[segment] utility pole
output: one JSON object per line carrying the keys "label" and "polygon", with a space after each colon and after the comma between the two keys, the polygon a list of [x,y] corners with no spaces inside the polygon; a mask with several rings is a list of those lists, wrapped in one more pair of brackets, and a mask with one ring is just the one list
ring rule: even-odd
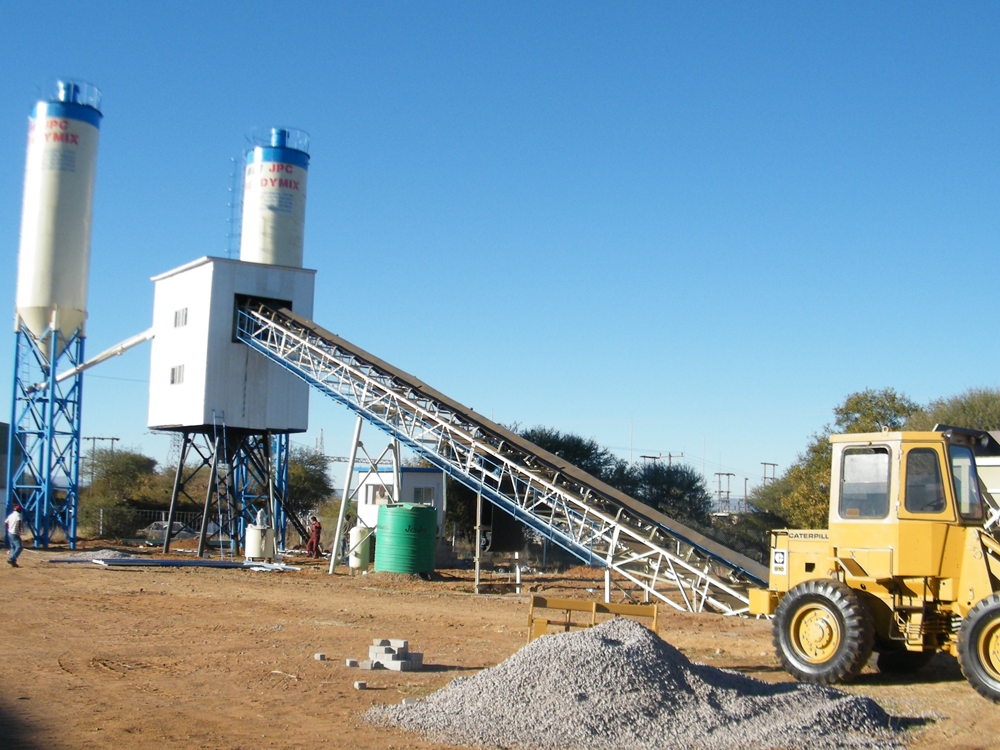
{"label": "utility pole", "polygon": [[91,460],[90,458],[91,470],[91,486],[94,482],[95,478],[95,468],[94,455],[96,452],[96,445],[98,441],[111,441],[111,452],[114,453],[114,443],[120,440],[118,437],[83,437],[82,440],[90,440],[92,443]]}
{"label": "utility pole", "polygon": [[[777,465],[777,463],[761,462],[764,468],[763,484],[766,485],[769,478],[771,481],[775,481],[775,472]],[[771,467],[771,475],[772,476],[768,477],[768,467]]]}
{"label": "utility pole", "polygon": [[714,474],[718,479],[718,502],[719,512],[723,512],[721,479],[724,475],[727,479],[727,485],[725,499],[724,512],[728,515],[730,512],[730,496],[731,478],[735,476],[735,474],[730,472],[718,472]]}
{"label": "utility pole", "polygon": [[745,476],[745,487],[744,492],[742,512],[747,512],[748,508],[748,483],[749,479]]}

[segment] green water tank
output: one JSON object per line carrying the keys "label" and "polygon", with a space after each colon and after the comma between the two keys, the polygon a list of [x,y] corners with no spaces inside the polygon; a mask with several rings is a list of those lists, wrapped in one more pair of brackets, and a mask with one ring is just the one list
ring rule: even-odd
{"label": "green water tank", "polygon": [[428,505],[404,503],[380,506],[378,516],[375,551],[375,571],[413,574],[433,572],[436,552],[437,532],[437,509]]}

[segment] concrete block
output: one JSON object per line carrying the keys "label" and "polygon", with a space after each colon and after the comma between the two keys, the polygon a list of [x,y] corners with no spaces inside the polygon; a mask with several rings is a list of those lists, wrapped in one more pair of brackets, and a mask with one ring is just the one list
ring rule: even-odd
{"label": "concrete block", "polygon": [[387,639],[374,639],[372,646],[390,646],[390,641]]}
{"label": "concrete block", "polygon": [[367,683],[363,681],[357,681],[353,683],[353,685],[355,690],[365,690],[367,687]]}
{"label": "concrete block", "polygon": [[315,653],[314,656],[314,660],[321,661],[325,661],[326,657],[324,653]]}
{"label": "concrete block", "polygon": [[408,654],[408,659],[411,664],[412,671],[418,671],[422,669],[423,665],[423,653],[419,652],[412,652]]}
{"label": "concrete block", "polygon": [[376,668],[376,664],[369,660],[366,660],[359,662],[358,667],[363,670],[371,670]]}
{"label": "concrete block", "polygon": [[389,645],[398,652],[400,651],[404,652],[404,653],[408,651],[408,641],[401,639],[389,639]]}
{"label": "concrete block", "polygon": [[416,704],[418,699],[414,698],[404,698],[402,702],[402,706],[411,706]]}
{"label": "concrete block", "polygon": [[371,646],[369,649],[369,656],[371,657],[386,656],[394,654],[395,650],[390,647],[384,647]]}
{"label": "concrete block", "polygon": [[409,662],[401,660],[396,661],[389,661],[384,663],[383,666],[390,671],[402,672],[409,671]]}
{"label": "concrete block", "polygon": [[346,659],[346,666],[350,668],[356,668],[360,665],[359,664],[358,660],[354,659]]}

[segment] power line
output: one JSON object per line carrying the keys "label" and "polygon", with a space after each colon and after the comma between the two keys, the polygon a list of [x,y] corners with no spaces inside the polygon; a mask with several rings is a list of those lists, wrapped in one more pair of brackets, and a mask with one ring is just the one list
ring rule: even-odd
{"label": "power line", "polygon": [[676,457],[679,458],[684,458],[684,453],[674,454],[668,452],[668,454],[659,453],[657,456],[649,455],[641,455],[640,458],[650,460],[654,462],[661,460],[665,457],[668,458],[668,467],[672,467],[672,459]]}

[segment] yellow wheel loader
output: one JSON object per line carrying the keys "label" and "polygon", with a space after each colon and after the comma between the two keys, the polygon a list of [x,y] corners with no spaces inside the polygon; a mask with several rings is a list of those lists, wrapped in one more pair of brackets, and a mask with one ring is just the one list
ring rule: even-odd
{"label": "yellow wheel loader", "polygon": [[771,532],[769,588],[750,591],[750,614],[773,615],[774,644],[785,669],[799,680],[828,684],[848,682],[860,672],[875,651],[880,672],[917,671],[939,650],[958,657],[964,676],[981,695],[1000,703],[1000,543],[983,527],[988,516],[974,453],[992,439],[985,432],[940,427],[934,432],[887,432],[833,436],[829,526],[827,530],[778,530]]}

